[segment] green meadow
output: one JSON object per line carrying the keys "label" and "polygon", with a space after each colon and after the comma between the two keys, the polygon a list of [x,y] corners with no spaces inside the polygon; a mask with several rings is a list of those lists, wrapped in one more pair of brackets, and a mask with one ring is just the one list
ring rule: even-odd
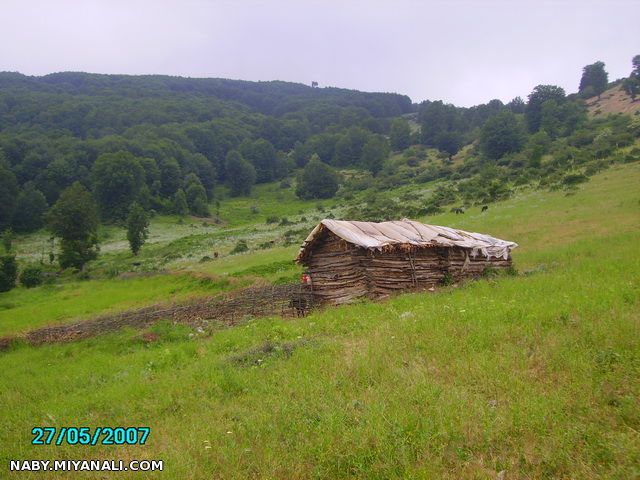
{"label": "green meadow", "polygon": [[[7,465],[10,459],[164,459],[165,472],[120,474],[118,478],[439,478],[518,479],[541,478],[638,478],[640,474],[640,214],[640,164],[614,165],[572,191],[521,190],[512,199],[492,204],[484,214],[475,206],[462,215],[445,214],[417,219],[487,233],[520,243],[513,256],[519,274],[490,278],[425,293],[406,294],[381,302],[366,302],[314,312],[303,319],[255,318],[233,328],[197,331],[163,322],[150,328],[154,342],[133,329],[74,343],[32,347],[18,342],[0,355],[0,423],[1,463]],[[152,262],[171,245],[180,252],[150,275],[122,275],[133,259],[121,248],[105,251],[102,270],[116,269],[112,278],[99,275],[90,280],[61,282],[28,290],[22,288],[0,295],[0,334],[20,333],[29,328],[150,304],[216,294],[256,281],[292,281],[301,271],[292,262],[299,245],[281,242],[285,229],[309,229],[322,214],[313,202],[292,203],[272,187],[273,204],[255,202],[259,213],[251,214],[252,198],[229,202],[220,216],[234,219],[222,226],[178,224],[172,216],[155,218],[141,262]],[[31,446],[33,426],[150,426],[151,433],[145,446]],[[267,226],[269,215],[307,220],[292,226]],[[232,255],[228,251],[239,238],[249,240],[250,252]],[[6,478],[61,478],[45,472],[22,472]],[[223,253],[218,260],[201,260],[217,249]],[[276,239],[275,247],[258,248],[260,242]],[[122,233],[114,229],[110,236],[116,246]],[[25,252],[32,237],[17,242]],[[98,478],[90,474],[72,473],[73,478]]]}

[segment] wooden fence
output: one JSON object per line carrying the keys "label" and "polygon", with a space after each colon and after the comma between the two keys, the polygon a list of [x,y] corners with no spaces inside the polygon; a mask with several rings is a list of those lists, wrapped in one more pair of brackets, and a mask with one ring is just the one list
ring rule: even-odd
{"label": "wooden fence", "polygon": [[[304,284],[287,284],[262,287],[252,287],[234,292],[224,298],[209,298],[178,305],[156,305],[111,315],[105,315],[88,320],[80,321],[70,324],[51,326],[29,331],[22,337],[29,343],[34,345],[77,340],[114,331],[124,327],[144,328],[158,321],[167,319],[177,323],[182,323],[197,327],[203,327],[213,323],[225,325],[233,325],[247,318],[272,315],[289,316],[303,316],[315,306],[313,295],[309,286]],[[0,349],[8,347],[14,337],[0,338]]]}

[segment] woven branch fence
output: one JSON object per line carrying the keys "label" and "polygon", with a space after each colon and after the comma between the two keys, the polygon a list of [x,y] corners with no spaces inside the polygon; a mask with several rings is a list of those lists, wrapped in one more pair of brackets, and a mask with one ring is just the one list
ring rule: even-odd
{"label": "woven branch fence", "polygon": [[[203,327],[213,323],[229,326],[251,317],[276,315],[287,316],[303,316],[315,306],[313,293],[307,284],[286,284],[263,287],[252,287],[238,291],[223,299],[203,299],[184,304],[170,306],[164,305],[157,305],[110,315],[105,315],[91,319],[70,324],[46,327],[27,332],[23,337],[28,343],[35,345],[78,340],[114,331],[124,327],[144,328],[160,320],[168,319],[175,323],[187,324],[196,327]],[[0,338],[0,349],[9,347],[13,337]]]}

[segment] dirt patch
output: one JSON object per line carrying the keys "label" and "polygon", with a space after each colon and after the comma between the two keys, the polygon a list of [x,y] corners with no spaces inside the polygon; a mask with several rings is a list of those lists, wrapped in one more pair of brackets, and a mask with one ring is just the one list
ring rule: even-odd
{"label": "dirt patch", "polygon": [[587,107],[591,116],[606,116],[613,113],[620,113],[633,115],[640,110],[640,99],[633,101],[626,93],[620,85],[601,93],[599,100],[597,96],[586,100]]}

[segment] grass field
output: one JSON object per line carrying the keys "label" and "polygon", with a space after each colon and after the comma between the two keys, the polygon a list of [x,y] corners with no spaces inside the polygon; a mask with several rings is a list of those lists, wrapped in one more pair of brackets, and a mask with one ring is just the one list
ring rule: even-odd
{"label": "grass field", "polygon": [[[0,463],[5,469],[9,459],[43,458],[165,459],[166,472],[130,475],[126,478],[494,478],[504,470],[508,479],[549,478],[638,478],[640,474],[640,241],[640,164],[614,166],[581,185],[577,193],[526,191],[505,202],[494,204],[482,215],[477,207],[460,216],[448,214],[427,218],[429,222],[484,232],[520,243],[513,255],[520,275],[473,282],[427,294],[408,294],[380,303],[367,302],[318,312],[302,319],[254,319],[238,327],[196,334],[185,327],[160,324],[152,328],[160,340],[148,344],[133,330],[71,344],[32,347],[20,344],[0,355]],[[0,325],[6,333],[39,323],[157,300],[167,295],[192,295],[225,288],[224,280],[264,276],[272,280],[297,273],[286,265],[297,249],[292,245],[231,256],[212,262],[185,261],[183,268],[220,279],[203,284],[187,274],[71,283],[50,292],[47,286],[31,290],[19,289],[0,296]],[[151,426],[147,446],[31,446],[31,427],[36,426]],[[14,478],[60,478],[41,472]],[[99,478],[73,473],[74,478]]]}

